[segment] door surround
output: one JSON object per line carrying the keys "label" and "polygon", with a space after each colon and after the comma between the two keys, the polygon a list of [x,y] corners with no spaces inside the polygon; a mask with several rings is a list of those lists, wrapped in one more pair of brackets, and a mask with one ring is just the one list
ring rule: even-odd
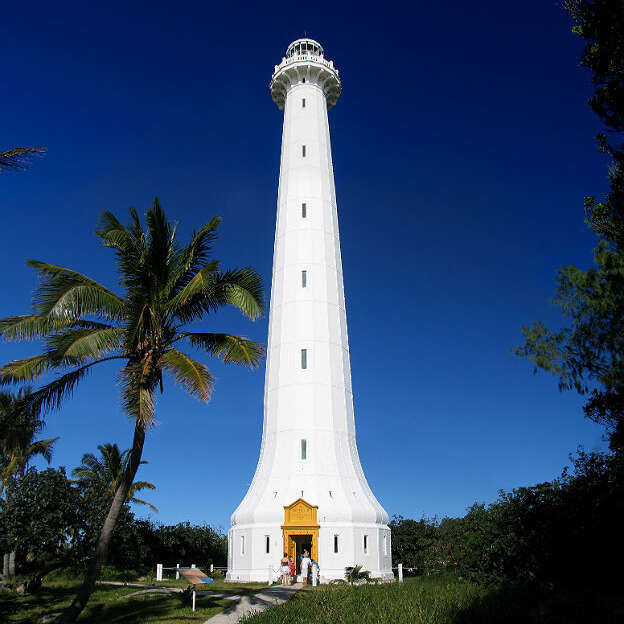
{"label": "door surround", "polygon": [[288,506],[284,506],[284,523],[281,527],[283,535],[283,551],[295,560],[296,554],[296,545],[295,540],[290,536],[301,535],[310,535],[312,544],[310,556],[314,560],[318,562],[318,537],[320,525],[318,523],[317,518],[318,506],[313,506],[302,498],[298,498]]}

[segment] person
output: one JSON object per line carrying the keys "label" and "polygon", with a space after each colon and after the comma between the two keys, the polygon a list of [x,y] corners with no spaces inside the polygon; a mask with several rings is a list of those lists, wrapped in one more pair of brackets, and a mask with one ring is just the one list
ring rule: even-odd
{"label": "person", "polygon": [[292,583],[296,575],[296,568],[294,560],[291,555],[289,559],[290,577],[290,582]]}
{"label": "person", "polygon": [[308,550],[304,548],[303,554],[301,558],[301,571],[303,583],[307,585],[308,581],[308,572],[311,561]]}
{"label": "person", "polygon": [[286,552],[283,557],[280,561],[280,566],[282,577],[282,585],[289,585],[289,579],[290,571],[289,560]]}
{"label": "person", "polygon": [[312,560],[311,559],[311,564],[312,584],[313,586],[317,586],[319,578],[319,571],[320,573],[318,561]]}

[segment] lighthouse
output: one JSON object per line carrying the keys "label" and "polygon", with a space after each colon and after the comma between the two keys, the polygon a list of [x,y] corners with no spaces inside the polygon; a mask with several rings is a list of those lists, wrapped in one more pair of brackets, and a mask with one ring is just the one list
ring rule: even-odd
{"label": "lighthouse", "polygon": [[228,534],[228,581],[266,581],[285,552],[296,560],[299,573],[299,557],[305,549],[320,565],[321,581],[344,577],[346,566],[362,565],[373,577],[392,578],[390,534],[387,513],[374,496],[364,476],[357,450],[338,218],[327,111],[336,104],[342,90],[339,73],[318,42],[307,38],[291,42],[280,64],[276,66],[269,86],[274,103],[284,112],[267,352],[262,443],[256,471],[247,493],[231,517],[231,527]]}

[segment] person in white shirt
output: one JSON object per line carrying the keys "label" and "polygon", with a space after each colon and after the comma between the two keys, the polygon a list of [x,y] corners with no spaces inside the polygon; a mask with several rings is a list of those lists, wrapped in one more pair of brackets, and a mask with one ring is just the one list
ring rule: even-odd
{"label": "person in white shirt", "polygon": [[308,584],[308,572],[311,561],[308,551],[304,549],[301,559],[301,572],[304,584]]}

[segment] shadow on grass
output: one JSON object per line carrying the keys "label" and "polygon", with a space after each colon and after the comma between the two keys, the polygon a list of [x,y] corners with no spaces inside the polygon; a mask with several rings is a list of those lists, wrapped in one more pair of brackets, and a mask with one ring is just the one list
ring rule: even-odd
{"label": "shadow on grass", "polygon": [[[149,594],[141,596],[126,597],[132,588],[99,585],[78,622],[98,624],[139,624],[164,622],[176,624],[202,622],[231,604],[230,600],[208,596],[197,597],[197,611],[192,613],[189,594]],[[68,606],[75,595],[79,584],[72,584],[44,586],[37,594],[20,595],[13,593],[0,593],[0,622],[15,624],[35,624],[44,614],[59,613]]]}
{"label": "shadow on grass", "polygon": [[618,595],[602,594],[590,589],[569,590],[556,592],[547,592],[520,586],[512,586],[503,588],[490,590],[457,613],[450,624],[621,624],[624,620],[624,598]]}

